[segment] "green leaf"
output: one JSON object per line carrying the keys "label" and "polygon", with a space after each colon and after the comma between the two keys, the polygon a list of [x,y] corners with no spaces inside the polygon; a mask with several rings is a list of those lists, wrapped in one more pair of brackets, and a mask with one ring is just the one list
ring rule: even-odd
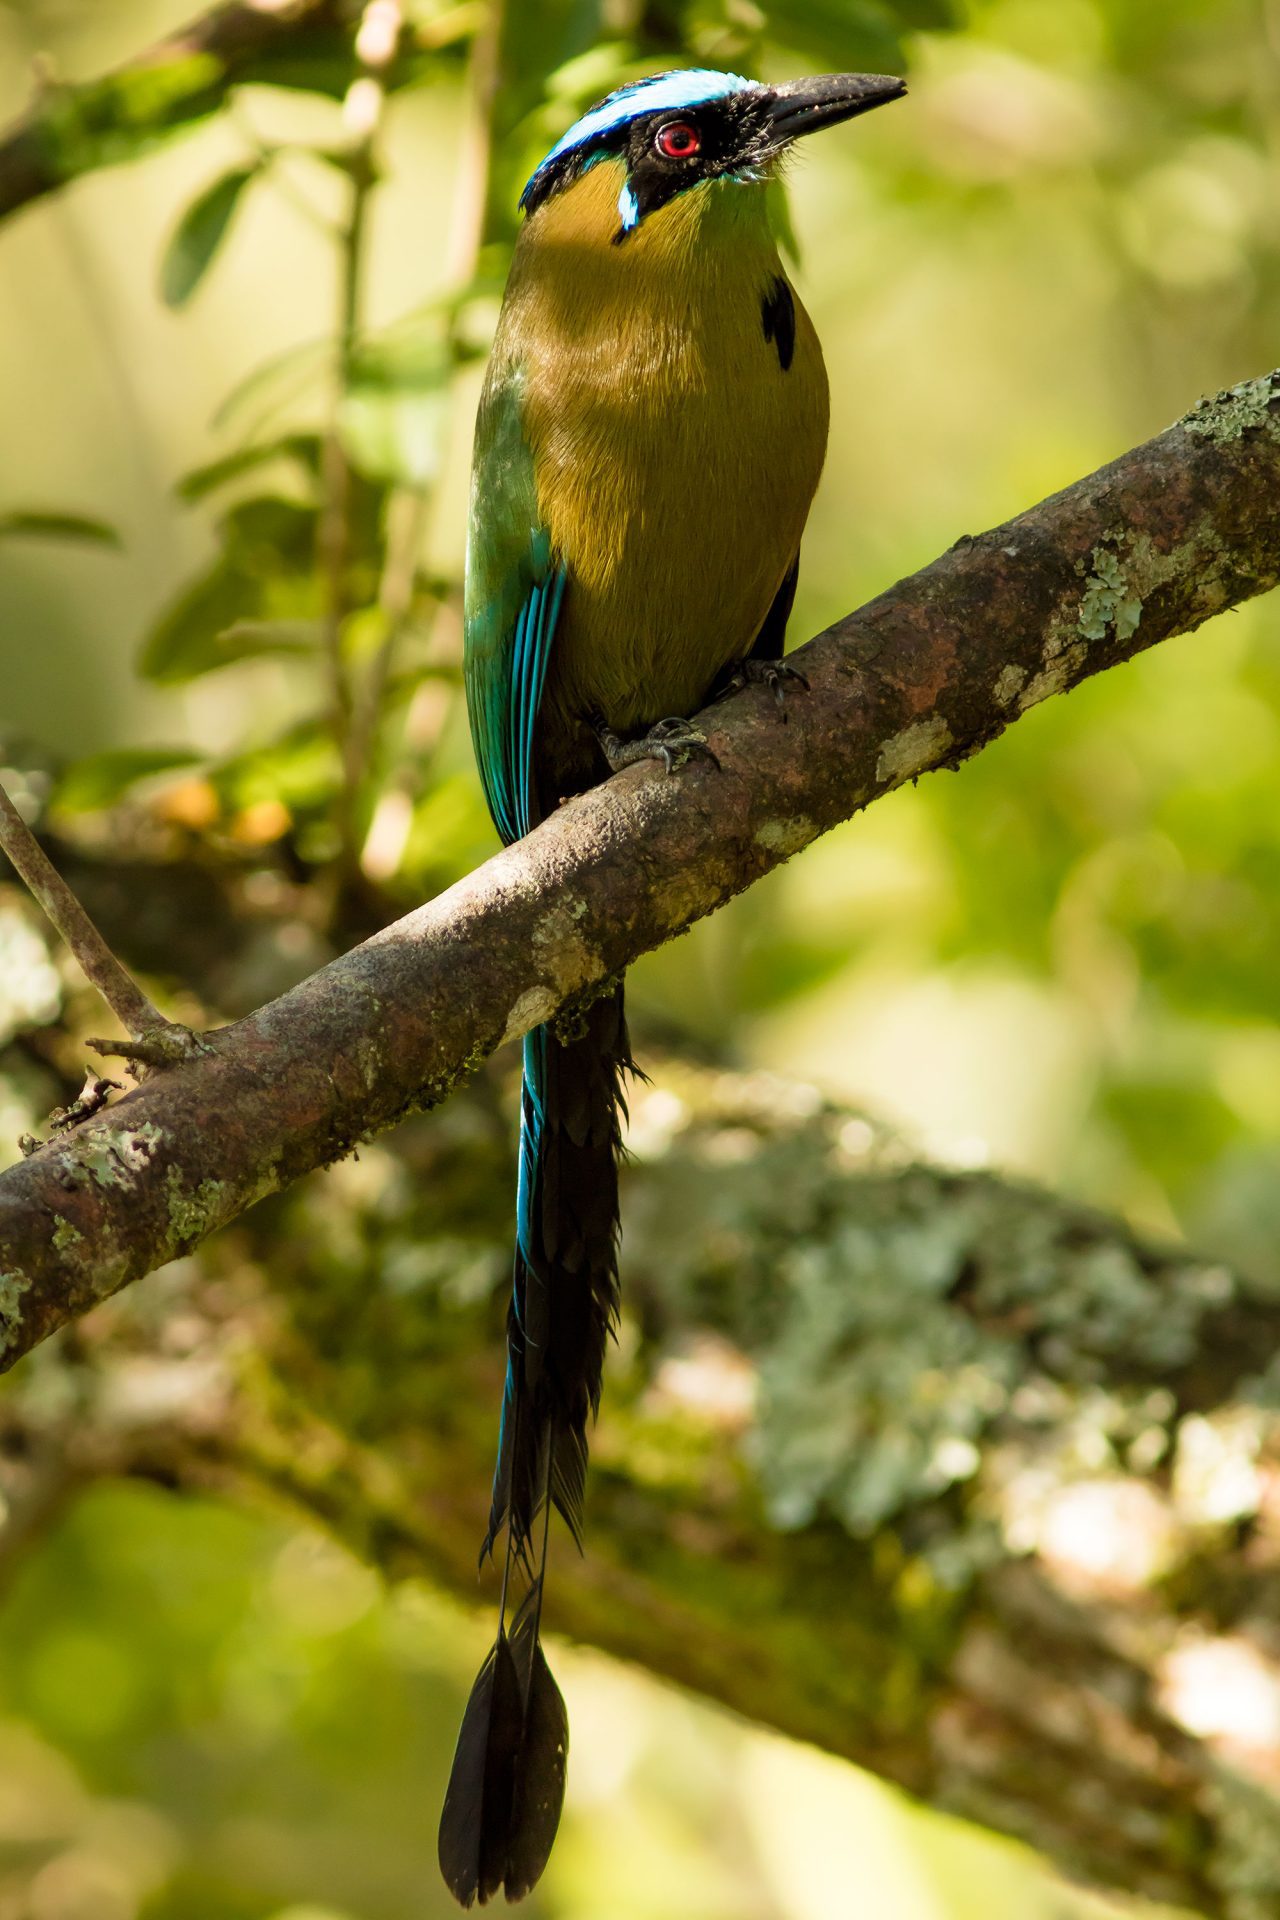
{"label": "green leaf", "polygon": [[282,619],[240,619],[214,636],[220,664],[257,657],[306,654],[314,653],[323,644],[324,628],[319,620]]}
{"label": "green leaf", "polygon": [[829,70],[901,71],[905,60],[892,13],[876,0],[764,0],[767,38],[808,57]]}
{"label": "green leaf", "polygon": [[345,450],[355,466],[371,480],[425,487],[438,475],[449,412],[453,356],[443,338],[418,338],[366,346],[358,356],[340,409],[339,428]]}
{"label": "green leaf", "polygon": [[202,756],[188,749],[159,747],[110,750],[91,755],[72,764],[56,783],[54,800],[64,811],[79,812],[104,809],[115,803],[130,787],[147,778],[198,763]]}
{"label": "green leaf", "polygon": [[256,165],[229,170],[198,196],[186,209],[169,241],[161,266],[161,294],[168,307],[179,308],[191,297],[207,271],[228,230],[242,194],[261,169]]}
{"label": "green leaf", "polygon": [[229,426],[233,418],[247,410],[251,402],[260,403],[259,411],[249,433],[259,432],[270,416],[299,399],[314,380],[330,371],[336,351],[332,337],[324,336],[283,350],[252,371],[233,387],[217,408],[212,423],[215,430]]}
{"label": "green leaf", "polygon": [[[138,667],[144,676],[164,684],[177,684],[263,651],[259,635],[242,649],[225,637],[244,623],[307,622],[320,612],[321,590],[315,568],[315,508],[270,495],[239,501],[221,519],[223,550],[210,569],[170,605],[143,644]],[[353,528],[359,535],[358,553],[369,543],[365,526],[372,518],[372,508],[364,506],[362,489],[353,489]],[[362,593],[376,577],[369,562],[356,580]]]}
{"label": "green leaf", "polygon": [[448,776],[432,786],[415,805],[412,823],[404,846],[399,871],[416,888],[433,891],[451,883],[486,855],[491,841],[477,782],[469,774]]}
{"label": "green leaf", "polygon": [[326,807],[341,782],[341,765],[328,716],[314,716],[295,723],[276,739],[234,755],[211,771],[210,777],[226,805],[233,810],[269,800],[278,800],[296,814]]}
{"label": "green leaf", "polygon": [[196,503],[233,480],[275,459],[291,460],[300,464],[313,476],[318,472],[320,443],[317,435],[297,433],[280,436],[274,440],[243,447],[219,459],[191,470],[180,479],[175,489],[179,497],[188,503]]}
{"label": "green leaf", "polygon": [[44,108],[33,131],[48,175],[63,185],[96,169],[136,160],[217,113],[225,97],[225,69],[215,55],[202,53],[157,65],[140,64],[80,86],[51,87],[44,96]]}
{"label": "green leaf", "polygon": [[226,663],[226,657],[218,651],[217,636],[238,619],[257,614],[260,596],[257,582],[223,555],[210,570],[167,609],[143,643],[137,664],[143,677],[164,684],[178,684]]}
{"label": "green leaf", "polygon": [[959,0],[893,0],[893,10],[903,27],[911,29],[940,30],[957,28],[961,23],[961,12]]}
{"label": "green leaf", "polygon": [[122,544],[120,536],[114,528],[99,520],[74,514],[37,510],[14,510],[0,515],[0,537],[35,537],[77,540],[87,543],[119,548]]}
{"label": "green leaf", "polygon": [[284,572],[309,575],[314,569],[317,509],[312,505],[275,495],[262,495],[236,502],[224,515],[221,524],[228,550],[245,570],[268,580]]}

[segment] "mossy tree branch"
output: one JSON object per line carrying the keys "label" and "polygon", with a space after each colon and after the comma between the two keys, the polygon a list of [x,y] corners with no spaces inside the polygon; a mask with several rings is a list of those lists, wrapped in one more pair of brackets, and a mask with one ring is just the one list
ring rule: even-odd
{"label": "mossy tree branch", "polygon": [[0,1177],[0,1346],[6,1366],[68,1318],[201,1240],[253,1203],[414,1110],[440,1102],[490,1051],[584,995],[724,902],[853,812],[930,768],[957,765],[1038,702],[1274,585],[1280,577],[1280,373],[1224,393],[1145,445],[989,534],[970,539],[823,633],[799,655],[813,691],[793,698],[785,727],[765,692],[747,692],[704,716],[719,765],[695,762],[673,778],[636,767],[569,803],[524,841],[257,1013],[207,1038],[207,1055],[164,1075]]}
{"label": "mossy tree branch", "polygon": [[220,110],[230,89],[249,82],[315,85],[318,62],[350,67],[350,7],[342,0],[287,0],[269,7],[228,0],[114,72],[73,86],[42,70],[36,75],[36,96],[26,114],[0,138],[0,220],[102,166],[134,159]]}
{"label": "mossy tree branch", "polygon": [[[927,1800],[1033,1842],[1074,1875],[1230,1920],[1269,1920],[1280,1904],[1280,1747],[1265,1706],[1280,1695],[1275,1635],[1280,1559],[1273,1493],[1280,1456],[1275,1367],[1280,1305],[1216,1262],[1138,1239],[1117,1222],[1017,1185],[908,1165],[862,1121],[779,1084],[664,1064],[635,1100],[635,1158],[626,1171],[626,1316],[593,1449],[585,1559],[557,1537],[550,1624],[871,1769]],[[391,1575],[425,1575],[480,1606],[489,1633],[496,1572],[475,1578],[501,1378],[512,1141],[474,1092],[319,1181],[305,1182],[189,1260],[120,1297],[14,1375],[0,1405],[0,1481],[20,1524],[31,1526],[93,1473],[137,1473],[182,1490],[283,1498],[313,1514]]]}

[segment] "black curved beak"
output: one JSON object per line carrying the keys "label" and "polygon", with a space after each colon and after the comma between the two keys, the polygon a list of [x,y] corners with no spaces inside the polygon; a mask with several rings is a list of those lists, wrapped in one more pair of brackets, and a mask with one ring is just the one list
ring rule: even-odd
{"label": "black curved beak", "polygon": [[770,151],[778,151],[798,137],[840,123],[904,96],[907,90],[904,80],[887,75],[840,74],[814,77],[782,84],[771,89],[768,136]]}

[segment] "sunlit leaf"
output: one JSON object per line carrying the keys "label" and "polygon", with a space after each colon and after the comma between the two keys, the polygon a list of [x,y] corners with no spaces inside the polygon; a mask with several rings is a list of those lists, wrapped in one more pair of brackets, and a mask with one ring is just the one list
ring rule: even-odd
{"label": "sunlit leaf", "polygon": [[407,15],[414,28],[416,41],[424,47],[439,50],[475,35],[485,24],[488,12],[482,0],[409,0]]}
{"label": "sunlit leaf", "polygon": [[320,444],[317,435],[289,434],[264,443],[243,447],[217,460],[191,470],[177,483],[176,493],[187,502],[198,502],[227,483],[275,459],[291,460],[303,465],[313,476],[318,469]]}
{"label": "sunlit leaf", "polygon": [[454,365],[452,354],[443,339],[418,339],[366,348],[358,358],[341,410],[339,426],[344,446],[354,464],[371,479],[400,484],[423,486],[433,481],[439,469],[449,412],[449,391]]}
{"label": "sunlit leaf", "polygon": [[253,617],[259,610],[260,591],[256,582],[223,555],[205,575],[186,591],[164,612],[143,643],[138,660],[138,669],[145,678],[165,684],[176,684],[226,664],[226,656],[218,651],[218,636],[239,619]]}
{"label": "sunlit leaf", "polygon": [[962,19],[962,10],[958,0],[892,0],[892,9],[902,27],[935,30],[943,30],[960,26]]}
{"label": "sunlit leaf", "polygon": [[217,408],[212,423],[215,429],[227,427],[237,418],[242,418],[255,403],[260,408],[250,431],[259,432],[269,417],[301,398],[311,384],[328,373],[336,352],[332,338],[326,335],[283,350],[255,368],[233,387]]}
{"label": "sunlit leaf", "polygon": [[319,621],[302,619],[241,619],[218,633],[215,640],[222,663],[257,657],[314,653],[323,642],[323,627]]}
{"label": "sunlit leaf", "polygon": [[199,285],[226,236],[244,190],[260,171],[259,164],[228,170],[192,202],[182,216],[168,243],[161,265],[161,293],[166,304],[176,309],[186,303]]}
{"label": "sunlit leaf", "polygon": [[201,756],[190,749],[156,747],[109,750],[88,756],[72,764],[60,777],[55,790],[55,803],[64,810],[74,812],[107,808],[120,799],[132,786],[145,779],[198,763]]}
{"label": "sunlit leaf", "polygon": [[326,805],[339,785],[342,771],[328,718],[312,716],[295,724],[276,739],[233,756],[211,771],[210,778],[229,808],[233,810],[276,800],[297,814]]}
{"label": "sunlit leaf", "polygon": [[228,548],[245,568],[274,576],[284,568],[309,574],[313,567],[318,509],[308,503],[291,500],[277,495],[264,495],[237,502],[224,515],[221,524]]}
{"label": "sunlit leaf", "polygon": [[815,64],[830,70],[900,71],[905,63],[894,10],[873,0],[762,0],[768,38],[813,59]]}
{"label": "sunlit leaf", "polygon": [[477,782],[467,774],[447,777],[425,793],[416,805],[401,859],[401,871],[422,887],[448,884],[489,851],[491,832]]}
{"label": "sunlit leaf", "polygon": [[200,124],[218,110],[224,97],[225,71],[217,57],[204,52],[162,63],[133,65],[77,88],[50,88],[38,126],[44,165],[52,176],[64,183],[96,169],[139,159],[179,134]]}
{"label": "sunlit leaf", "polygon": [[[146,677],[165,683],[178,683],[263,652],[297,651],[304,624],[314,621],[321,611],[322,589],[315,566],[316,508],[269,494],[237,502],[221,518],[223,550],[210,569],[168,607],[142,646],[138,667]],[[377,516],[360,489],[352,490],[353,578],[362,595],[377,578],[366,554]],[[270,638],[262,631],[268,624],[276,630]],[[279,631],[279,622],[291,629],[286,636]]]}
{"label": "sunlit leaf", "polygon": [[122,545],[119,533],[108,524],[99,520],[71,513],[37,510],[15,510],[0,514],[0,537],[32,537],[62,539],[118,548]]}

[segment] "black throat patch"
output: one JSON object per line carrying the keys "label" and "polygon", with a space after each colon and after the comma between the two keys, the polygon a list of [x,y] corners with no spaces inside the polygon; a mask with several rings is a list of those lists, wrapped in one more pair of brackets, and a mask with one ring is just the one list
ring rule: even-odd
{"label": "black throat patch", "polygon": [[796,333],[796,322],[794,302],[790,287],[781,275],[774,278],[762,297],[762,323],[765,340],[775,344],[782,371],[788,371],[793,361]]}

